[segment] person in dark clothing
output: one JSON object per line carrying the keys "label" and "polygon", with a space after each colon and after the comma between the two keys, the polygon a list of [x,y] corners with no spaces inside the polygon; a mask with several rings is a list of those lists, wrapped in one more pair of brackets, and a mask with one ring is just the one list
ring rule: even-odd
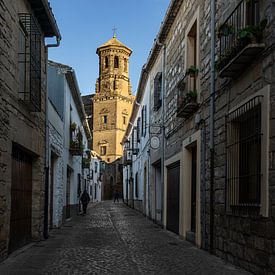
{"label": "person in dark clothing", "polygon": [[116,190],[114,196],[114,204],[116,201],[119,202],[119,194],[118,190]]}
{"label": "person in dark clothing", "polygon": [[90,197],[87,191],[85,190],[84,190],[80,198],[82,205],[83,211],[83,215],[87,214],[86,213],[87,207],[90,200]]}

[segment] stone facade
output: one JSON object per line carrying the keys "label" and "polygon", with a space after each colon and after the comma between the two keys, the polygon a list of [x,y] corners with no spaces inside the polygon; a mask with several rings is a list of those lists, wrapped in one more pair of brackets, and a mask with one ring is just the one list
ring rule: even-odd
{"label": "stone facade", "polygon": [[122,157],[122,147],[121,142],[127,126],[131,113],[134,96],[132,95],[129,77],[129,58],[132,51],[120,42],[115,37],[98,48],[97,53],[99,55],[100,65],[100,74],[96,86],[96,93],[93,99],[93,150],[97,152],[105,162],[110,162],[114,161],[118,158]]}
{"label": "stone facade", "polygon": [[[44,36],[60,36],[56,25],[53,25],[54,19],[52,13],[46,13],[45,7],[39,2],[37,7],[31,5],[30,1],[25,0],[19,1],[7,1],[5,0],[0,2],[0,110],[0,141],[0,201],[0,260],[7,256],[7,254],[17,247],[9,248],[11,241],[11,233],[10,220],[16,221],[16,212],[18,209],[15,205],[11,205],[15,195],[12,190],[19,179],[23,182],[22,178],[12,180],[12,177],[16,175],[20,169],[16,168],[15,152],[32,160],[28,165],[32,172],[32,180],[24,183],[31,187],[31,212],[27,222],[31,224],[31,232],[27,232],[25,236],[30,234],[30,238],[35,239],[41,239],[43,231],[44,191],[45,179],[44,173],[45,163],[45,109],[46,89],[45,85],[46,81],[46,66],[47,56],[44,41]],[[30,107],[33,102],[27,98],[28,88],[24,90],[26,97],[22,97],[19,93],[23,89],[20,84],[23,80],[20,76],[19,60],[18,56],[20,34],[19,14],[24,12],[26,17],[31,18],[29,14],[34,14],[36,8],[41,8],[41,12],[46,19],[43,23],[39,16],[33,19],[37,21],[36,29],[41,37],[41,56],[39,61],[41,62],[41,71],[36,73],[41,73],[41,88],[35,91],[41,94],[40,101],[36,107],[36,113]],[[17,231],[22,229],[16,226],[14,228],[13,238],[19,238],[22,245],[26,243]],[[21,207],[26,207],[21,200]],[[25,160],[20,159],[25,165]],[[25,20],[20,16],[20,20]],[[28,26],[26,30],[28,33]]]}
{"label": "stone facade", "polygon": [[69,66],[51,61],[48,61],[49,110],[49,131],[51,155],[51,167],[53,174],[50,173],[49,202],[49,220],[52,215],[52,222],[48,223],[54,227],[60,226],[61,222],[77,214],[81,211],[80,202],[79,198],[84,189],[88,190],[89,186],[88,181],[90,160],[89,155],[90,155],[89,142],[91,135],[87,121],[75,73],[73,69]]}
{"label": "stone facade", "polygon": [[[224,259],[242,267],[255,274],[274,274],[274,268],[274,145],[274,31],[274,2],[268,1],[244,1],[216,1],[216,77],[214,125],[214,167],[211,166],[210,127],[211,56],[210,1],[187,1],[173,0],[170,4],[157,38],[144,69],[149,76],[151,100],[150,117],[150,125],[161,125],[164,110],[165,143],[164,184],[161,195],[163,213],[161,218],[157,218],[156,212],[149,213],[149,217],[164,225],[166,229],[173,231],[201,248],[211,251]],[[244,41],[240,41],[244,30],[233,26],[225,25],[228,31],[222,30],[222,25],[233,11],[241,7],[244,27],[258,18],[261,24],[267,23],[257,41],[253,40],[242,49]],[[154,184],[157,170],[159,174],[157,180],[161,181],[161,151],[150,149],[150,169],[151,203],[156,207],[157,190]],[[153,104],[156,95],[155,76],[160,70],[165,77],[164,86],[164,102],[157,109]],[[251,131],[257,129],[260,138],[253,145],[256,149],[242,140],[243,131]],[[222,55],[228,44],[222,44],[222,36],[237,39],[237,48],[229,49]],[[257,113],[257,122],[251,116],[243,126],[240,121],[253,112]],[[235,140],[239,147],[232,153],[229,148],[230,141]],[[140,86],[144,88],[148,80],[142,73]],[[229,58],[222,70],[220,58]],[[250,171],[254,167],[250,159],[257,163],[257,173]],[[248,189],[244,192],[245,181],[249,179]],[[249,17],[250,12],[255,15],[259,8],[259,16]],[[165,56],[164,71],[161,66],[161,60]],[[212,170],[214,181],[212,185],[211,176]],[[256,123],[247,130],[251,122]],[[230,122],[230,118],[233,113],[235,117]],[[131,174],[131,168],[124,171]],[[252,186],[259,188],[256,193]],[[244,67],[240,67],[243,62],[247,62]],[[198,69],[192,74],[192,68]],[[150,128],[150,137],[154,135]],[[233,187],[231,181],[237,182]],[[142,157],[139,152],[137,158]],[[257,179],[257,186],[253,177]]]}
{"label": "stone facade", "polygon": [[[236,76],[232,78],[224,78],[218,77],[217,86],[216,108],[215,121],[215,157],[214,214],[214,245],[217,255],[246,269],[256,274],[270,274],[275,272],[275,203],[274,156],[275,128],[274,103],[275,99],[274,74],[275,69],[274,60],[275,53],[274,48],[275,39],[274,34],[274,20],[275,4],[271,1],[260,1],[259,9],[260,13],[260,20],[267,19],[267,25],[264,31],[263,42],[265,46],[262,52],[253,56],[245,68],[238,71]],[[254,97],[261,94],[263,101],[261,104],[263,118],[268,124],[267,130],[263,130],[262,145],[265,141],[265,135],[267,135],[267,153],[261,148],[261,201],[259,213],[254,215],[237,214],[227,213],[228,209],[226,204],[227,196],[226,177],[228,172],[226,160],[226,126],[224,116],[235,107],[245,103],[248,99]],[[236,6],[235,1],[231,1],[228,6],[228,1],[219,1],[218,10],[218,24],[223,23]],[[266,159],[267,167],[265,172],[263,159]],[[266,186],[266,194],[262,186]]]}

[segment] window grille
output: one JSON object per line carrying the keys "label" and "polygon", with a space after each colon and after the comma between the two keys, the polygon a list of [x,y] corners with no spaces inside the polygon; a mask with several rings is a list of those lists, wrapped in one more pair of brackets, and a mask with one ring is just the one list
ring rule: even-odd
{"label": "window grille", "polygon": [[262,96],[257,96],[226,116],[226,153],[227,157],[226,174],[226,196],[227,200],[226,204],[228,213],[229,212],[240,215],[258,215],[260,210],[261,202],[261,142],[262,138],[261,119],[261,108]]}
{"label": "window grille", "polygon": [[154,81],[154,110],[158,110],[161,106],[162,104],[161,100],[162,84],[162,72],[160,72],[156,74]]}
{"label": "window grille", "polygon": [[39,29],[38,25],[34,17],[30,14],[21,13],[19,16],[20,31],[19,32],[19,51],[18,55],[19,67],[19,95],[22,100],[27,104],[31,111],[37,112],[41,112],[41,33]]}

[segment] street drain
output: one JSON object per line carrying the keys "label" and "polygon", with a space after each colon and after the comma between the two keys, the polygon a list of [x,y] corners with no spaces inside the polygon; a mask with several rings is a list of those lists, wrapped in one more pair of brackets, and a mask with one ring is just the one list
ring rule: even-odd
{"label": "street drain", "polygon": [[178,246],[178,243],[173,242],[169,242],[168,244],[174,246]]}
{"label": "street drain", "polygon": [[130,217],[135,216],[137,215],[134,214],[126,214],[123,216],[130,216],[128,217],[132,216]]}
{"label": "street drain", "polygon": [[62,227],[67,227],[70,228],[74,226],[70,225],[65,225]]}

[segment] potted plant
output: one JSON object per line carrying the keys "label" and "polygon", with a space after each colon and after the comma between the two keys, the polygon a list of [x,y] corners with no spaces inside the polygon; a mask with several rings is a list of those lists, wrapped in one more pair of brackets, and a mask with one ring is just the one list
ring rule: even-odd
{"label": "potted plant", "polygon": [[186,74],[190,76],[190,77],[194,77],[198,74],[199,70],[199,69],[194,66],[191,66],[187,69]]}
{"label": "potted plant", "polygon": [[233,25],[227,23],[223,23],[225,24],[220,25],[217,32],[218,38],[221,38],[223,36],[230,36],[228,35],[233,34],[235,33],[235,29]]}
{"label": "potted plant", "polygon": [[88,158],[83,158],[82,161],[82,167],[85,168],[89,168],[90,166],[90,159]]}
{"label": "potted plant", "polygon": [[71,122],[70,128],[72,132],[76,130],[77,126],[77,125],[74,121],[72,124]]}
{"label": "potted plant", "polygon": [[239,31],[237,37],[238,41],[240,44],[257,43],[261,42],[263,38],[263,32],[267,24],[267,19],[263,19],[257,25],[253,26],[254,25],[249,25]]}
{"label": "potted plant", "polygon": [[184,101],[185,105],[191,103],[196,103],[197,99],[197,95],[198,95],[196,90],[192,90],[194,91],[189,91],[185,96]]}
{"label": "potted plant", "polygon": [[82,142],[83,136],[81,131],[79,127],[78,130],[78,131],[76,135],[76,139],[80,142]]}
{"label": "potted plant", "polygon": [[75,149],[78,148],[78,142],[73,140],[71,140],[70,143],[70,147],[71,149]]}

